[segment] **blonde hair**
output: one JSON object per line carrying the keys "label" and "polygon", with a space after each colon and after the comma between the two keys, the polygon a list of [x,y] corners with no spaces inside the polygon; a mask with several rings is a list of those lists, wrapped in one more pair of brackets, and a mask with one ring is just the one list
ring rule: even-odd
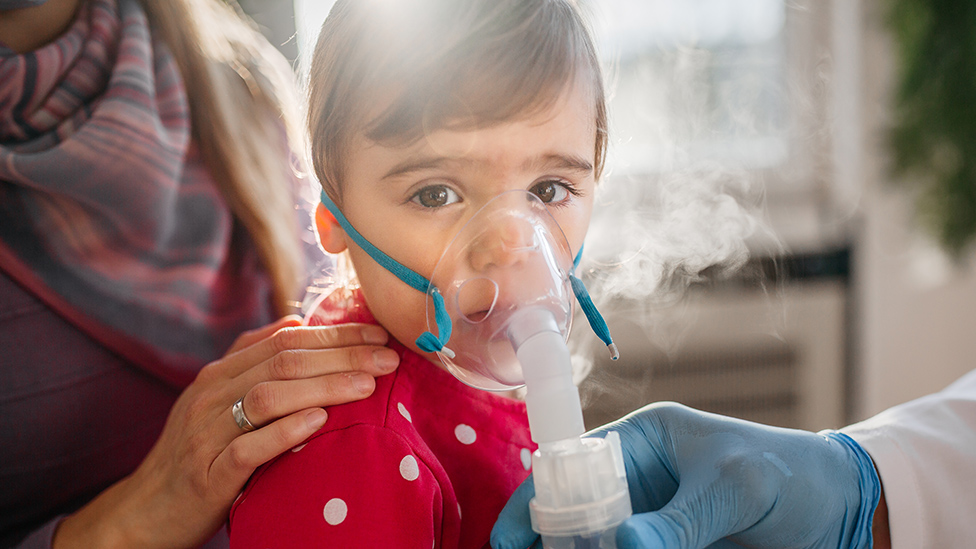
{"label": "blonde hair", "polygon": [[[288,313],[287,302],[296,298],[302,278],[302,257],[295,215],[293,180],[301,171],[301,137],[296,109],[298,102],[291,69],[283,58],[240,14],[225,3],[215,0],[141,0],[151,24],[161,35],[175,57],[184,80],[191,113],[192,132],[208,168],[235,217],[247,231],[272,282],[274,303],[278,314]],[[234,245],[240,247],[244,243],[236,236]]]}
{"label": "blonde hair", "polygon": [[[459,130],[488,126],[546,110],[570,83],[584,78],[590,84],[596,112],[595,176],[599,178],[604,162],[607,140],[607,114],[601,70],[590,34],[573,0],[337,0],[323,26],[309,71],[308,129],[312,147],[311,159],[316,175],[330,197],[341,206],[342,159],[351,139],[358,131],[374,142],[408,144],[441,127]],[[372,109],[390,103],[378,116]]]}

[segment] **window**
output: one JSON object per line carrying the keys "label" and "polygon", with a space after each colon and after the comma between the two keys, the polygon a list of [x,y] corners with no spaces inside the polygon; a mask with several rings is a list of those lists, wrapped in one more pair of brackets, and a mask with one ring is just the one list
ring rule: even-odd
{"label": "window", "polygon": [[750,168],[770,168],[786,160],[788,121],[785,87],[785,7],[781,0],[591,0],[588,4],[599,49],[607,67],[611,101],[612,166],[615,174],[637,174],[687,168],[715,162]]}

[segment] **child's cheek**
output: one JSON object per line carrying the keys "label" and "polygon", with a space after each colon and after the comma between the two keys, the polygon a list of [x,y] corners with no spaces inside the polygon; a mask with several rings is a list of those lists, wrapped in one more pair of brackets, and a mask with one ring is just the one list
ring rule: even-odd
{"label": "child's cheek", "polygon": [[426,295],[407,285],[385,270],[382,272],[374,272],[369,280],[361,280],[363,293],[372,314],[398,341],[409,346],[426,330]]}

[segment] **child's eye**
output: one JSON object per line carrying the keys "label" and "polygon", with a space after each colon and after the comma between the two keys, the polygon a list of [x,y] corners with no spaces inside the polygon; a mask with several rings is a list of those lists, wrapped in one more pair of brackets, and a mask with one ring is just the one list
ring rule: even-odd
{"label": "child's eye", "polygon": [[557,204],[566,200],[570,194],[576,194],[572,188],[568,184],[552,180],[547,180],[535,184],[529,191],[539,197],[542,202],[546,204],[556,203]]}
{"label": "child's eye", "polygon": [[421,189],[411,197],[411,201],[420,205],[426,208],[437,208],[452,204],[460,201],[460,197],[453,190],[446,186],[440,185],[432,185]]}

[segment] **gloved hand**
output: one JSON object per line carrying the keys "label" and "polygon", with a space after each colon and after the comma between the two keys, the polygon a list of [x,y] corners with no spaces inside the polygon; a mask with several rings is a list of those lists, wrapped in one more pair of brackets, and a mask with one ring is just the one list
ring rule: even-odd
{"label": "gloved hand", "polygon": [[[617,549],[646,548],[689,549],[695,548],[747,546],[761,548],[870,548],[872,519],[881,494],[881,485],[869,455],[847,435],[831,431],[819,433],[771,427],[703,412],[670,402],[647,406],[592,433],[602,437],[611,429],[620,434],[634,514],[617,529]],[[535,495],[531,477],[519,487],[502,512],[491,534],[491,546],[496,549],[526,549],[538,539],[530,527],[528,501]]]}

